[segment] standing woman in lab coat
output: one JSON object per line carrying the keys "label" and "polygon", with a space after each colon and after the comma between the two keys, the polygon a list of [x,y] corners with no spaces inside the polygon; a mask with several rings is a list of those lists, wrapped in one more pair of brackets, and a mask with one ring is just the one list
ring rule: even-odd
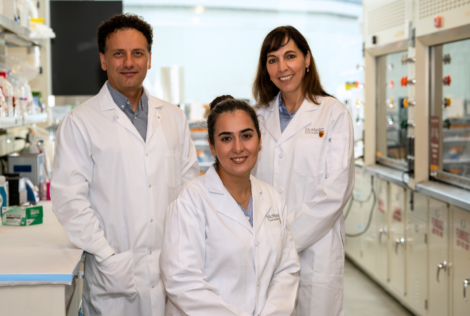
{"label": "standing woman in lab coat", "polygon": [[253,91],[261,124],[263,148],[259,155],[258,161],[252,173],[257,178],[268,183],[278,190],[286,202],[289,214],[288,219],[301,263],[299,297],[297,307],[297,315],[334,316],[343,314],[344,228],[343,209],[351,194],[354,183],[353,129],[350,115],[343,104],[324,91],[308,43],[301,33],[292,26],[283,26],[275,29],[269,33],[262,44],[256,78],[253,87]]}
{"label": "standing woman in lab coat", "polygon": [[299,282],[298,273],[300,268],[297,254],[287,221],[287,209],[279,193],[272,187],[250,175],[252,169],[256,162],[261,145],[259,125],[255,111],[247,103],[228,96],[221,96],[212,101],[208,121],[208,138],[211,152],[217,161],[205,175],[190,182],[182,188],[168,208],[165,220],[165,231],[160,263],[163,280],[169,299],[165,311],[166,316],[180,315],[223,316],[236,315],[275,315],[284,316],[293,315]]}

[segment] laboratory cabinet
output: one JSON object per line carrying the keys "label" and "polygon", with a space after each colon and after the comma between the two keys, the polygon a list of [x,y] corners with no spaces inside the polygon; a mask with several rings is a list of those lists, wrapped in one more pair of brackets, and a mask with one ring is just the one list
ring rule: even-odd
{"label": "laboratory cabinet", "polygon": [[355,171],[356,179],[356,185],[352,196],[345,209],[345,223],[348,234],[346,240],[346,246],[350,257],[364,265],[370,271],[374,274],[376,273],[376,261],[377,239],[375,217],[375,193],[372,186],[372,176],[364,172],[363,168],[357,166]]}
{"label": "laboratory cabinet", "polygon": [[367,204],[355,201],[356,207],[346,219],[346,255],[366,273],[380,284],[415,315],[438,316],[446,315],[451,316],[470,315],[470,304],[468,300],[470,293],[470,210],[460,208],[441,200],[430,194],[406,188],[397,181],[389,181],[376,175],[370,180],[371,174],[356,166],[356,175],[359,179],[356,183],[354,192],[356,200],[366,194],[373,182],[376,203],[371,202],[374,207],[372,223],[367,232],[357,237],[351,237],[367,224],[369,212]]}
{"label": "laboratory cabinet", "polygon": [[470,292],[469,294],[470,286],[469,287],[470,279],[470,212],[454,206],[452,207],[453,219],[452,241],[453,259],[452,265],[453,283],[453,316],[459,316],[470,315]]}
{"label": "laboratory cabinet", "polygon": [[428,228],[429,226],[428,248],[429,292],[429,316],[433,316],[450,315],[449,296],[451,263],[448,244],[449,244],[450,233],[449,216],[450,216],[448,204],[431,198],[429,201],[429,217]]}
{"label": "laboratory cabinet", "polygon": [[405,282],[406,245],[405,226],[406,221],[405,190],[404,188],[392,183],[390,185],[390,208],[389,210],[391,214],[390,227],[390,241],[392,250],[390,254],[390,284],[392,289],[402,298],[406,295]]}
{"label": "laboratory cabinet", "polygon": [[427,285],[428,281],[427,256],[427,222],[428,198],[424,195],[407,190],[406,189],[407,212],[406,237],[406,298],[411,307],[423,315],[426,313],[427,303]]}
{"label": "laboratory cabinet", "polygon": [[388,209],[389,197],[389,184],[387,181],[375,178],[374,182],[377,199],[376,209],[375,213],[376,217],[377,241],[377,277],[382,281],[386,283],[389,282],[389,252],[390,248],[389,225],[389,213]]}
{"label": "laboratory cabinet", "polygon": [[367,196],[361,204],[363,213],[363,225],[367,225],[370,217],[370,222],[368,230],[361,236],[362,244],[362,261],[365,267],[374,275],[376,275],[377,271],[376,253],[377,249],[377,236],[376,213],[375,207],[376,203],[376,197],[374,187],[373,178],[370,174],[363,172],[363,180],[362,185],[366,193],[367,191]]}
{"label": "laboratory cabinet", "polygon": [[[362,231],[362,228],[364,224],[363,217],[365,216],[365,212],[363,212],[360,201],[365,195],[363,183],[364,181],[364,176],[360,167],[356,167],[355,172],[356,179],[359,183],[354,189],[353,193],[345,209],[345,215],[346,219],[345,223],[346,227],[345,226],[346,231],[350,234],[355,234]],[[346,241],[347,246],[350,251],[350,256],[359,261],[362,259],[362,249],[361,238],[347,238]]]}

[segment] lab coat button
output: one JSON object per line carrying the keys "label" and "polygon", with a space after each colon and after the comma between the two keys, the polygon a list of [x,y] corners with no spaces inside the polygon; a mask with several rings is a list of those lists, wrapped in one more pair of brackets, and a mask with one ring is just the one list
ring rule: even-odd
{"label": "lab coat button", "polygon": [[260,281],[257,281],[257,285],[259,288],[260,284]]}
{"label": "lab coat button", "polygon": [[149,254],[152,254],[152,251],[149,251]]}
{"label": "lab coat button", "polygon": [[279,158],[283,158],[284,156],[282,152],[279,154]]}
{"label": "lab coat button", "polygon": [[278,191],[281,193],[283,192],[283,188],[281,186],[281,189],[280,187]]}
{"label": "lab coat button", "polygon": [[153,222],[153,219],[151,219],[150,222]]}
{"label": "lab coat button", "polygon": [[146,156],[148,156],[148,153],[146,153]]}
{"label": "lab coat button", "polygon": [[255,242],[255,246],[258,246],[259,245],[259,241],[257,239]]}
{"label": "lab coat button", "polygon": [[152,285],[152,288],[156,287],[154,286],[156,285]]}
{"label": "lab coat button", "polygon": [[149,188],[151,188],[151,185],[149,185]]}

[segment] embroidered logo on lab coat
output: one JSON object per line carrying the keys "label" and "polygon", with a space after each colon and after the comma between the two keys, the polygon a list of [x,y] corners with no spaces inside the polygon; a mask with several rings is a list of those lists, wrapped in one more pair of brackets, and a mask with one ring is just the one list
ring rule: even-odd
{"label": "embroidered logo on lab coat", "polygon": [[269,215],[270,214],[266,215],[266,216],[268,220],[268,221],[272,222],[271,221],[279,220],[280,222],[280,219],[279,214],[275,214]]}
{"label": "embroidered logo on lab coat", "polygon": [[320,138],[321,138],[325,135],[324,128],[311,128],[307,127],[306,129],[305,127],[305,134],[318,134]]}

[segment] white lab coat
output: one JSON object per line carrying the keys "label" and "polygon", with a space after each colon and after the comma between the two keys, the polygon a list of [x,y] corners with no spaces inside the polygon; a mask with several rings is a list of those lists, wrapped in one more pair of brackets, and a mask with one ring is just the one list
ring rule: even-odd
{"label": "white lab coat", "polygon": [[53,166],[51,192],[53,209],[73,244],[87,252],[83,296],[84,314],[88,316],[101,315],[123,316],[134,315],[147,315],[160,316],[164,314],[165,296],[164,287],[160,280],[159,261],[162,242],[164,214],[171,199],[183,183],[195,178],[200,174],[195,150],[184,113],[177,107],[148,94],[148,122],[146,143],[129,119],[114,102],[105,83],[99,94],[70,112],[61,123],[57,132],[55,157]]}
{"label": "white lab coat", "polygon": [[354,185],[354,177],[353,128],[351,118],[345,106],[333,97],[318,97],[319,105],[306,99],[288,125],[281,134],[278,95],[267,107],[258,110],[262,134],[262,148],[256,165],[252,172],[257,178],[270,184],[279,191],[285,200],[289,211],[288,219],[300,259],[301,265],[299,298],[297,306],[297,315],[334,316],[343,314],[344,233],[345,233],[342,211],[352,192]]}
{"label": "white lab coat", "polygon": [[289,316],[293,313],[299,284],[298,272],[300,268],[297,254],[287,221],[287,210],[281,196],[270,186],[251,176],[253,204],[253,229],[239,206],[224,186],[215,170],[212,166],[205,175],[191,182],[183,188],[168,208],[165,221],[165,229],[161,260],[162,278],[169,298],[165,316],[189,315],[193,316],[268,315]]}

